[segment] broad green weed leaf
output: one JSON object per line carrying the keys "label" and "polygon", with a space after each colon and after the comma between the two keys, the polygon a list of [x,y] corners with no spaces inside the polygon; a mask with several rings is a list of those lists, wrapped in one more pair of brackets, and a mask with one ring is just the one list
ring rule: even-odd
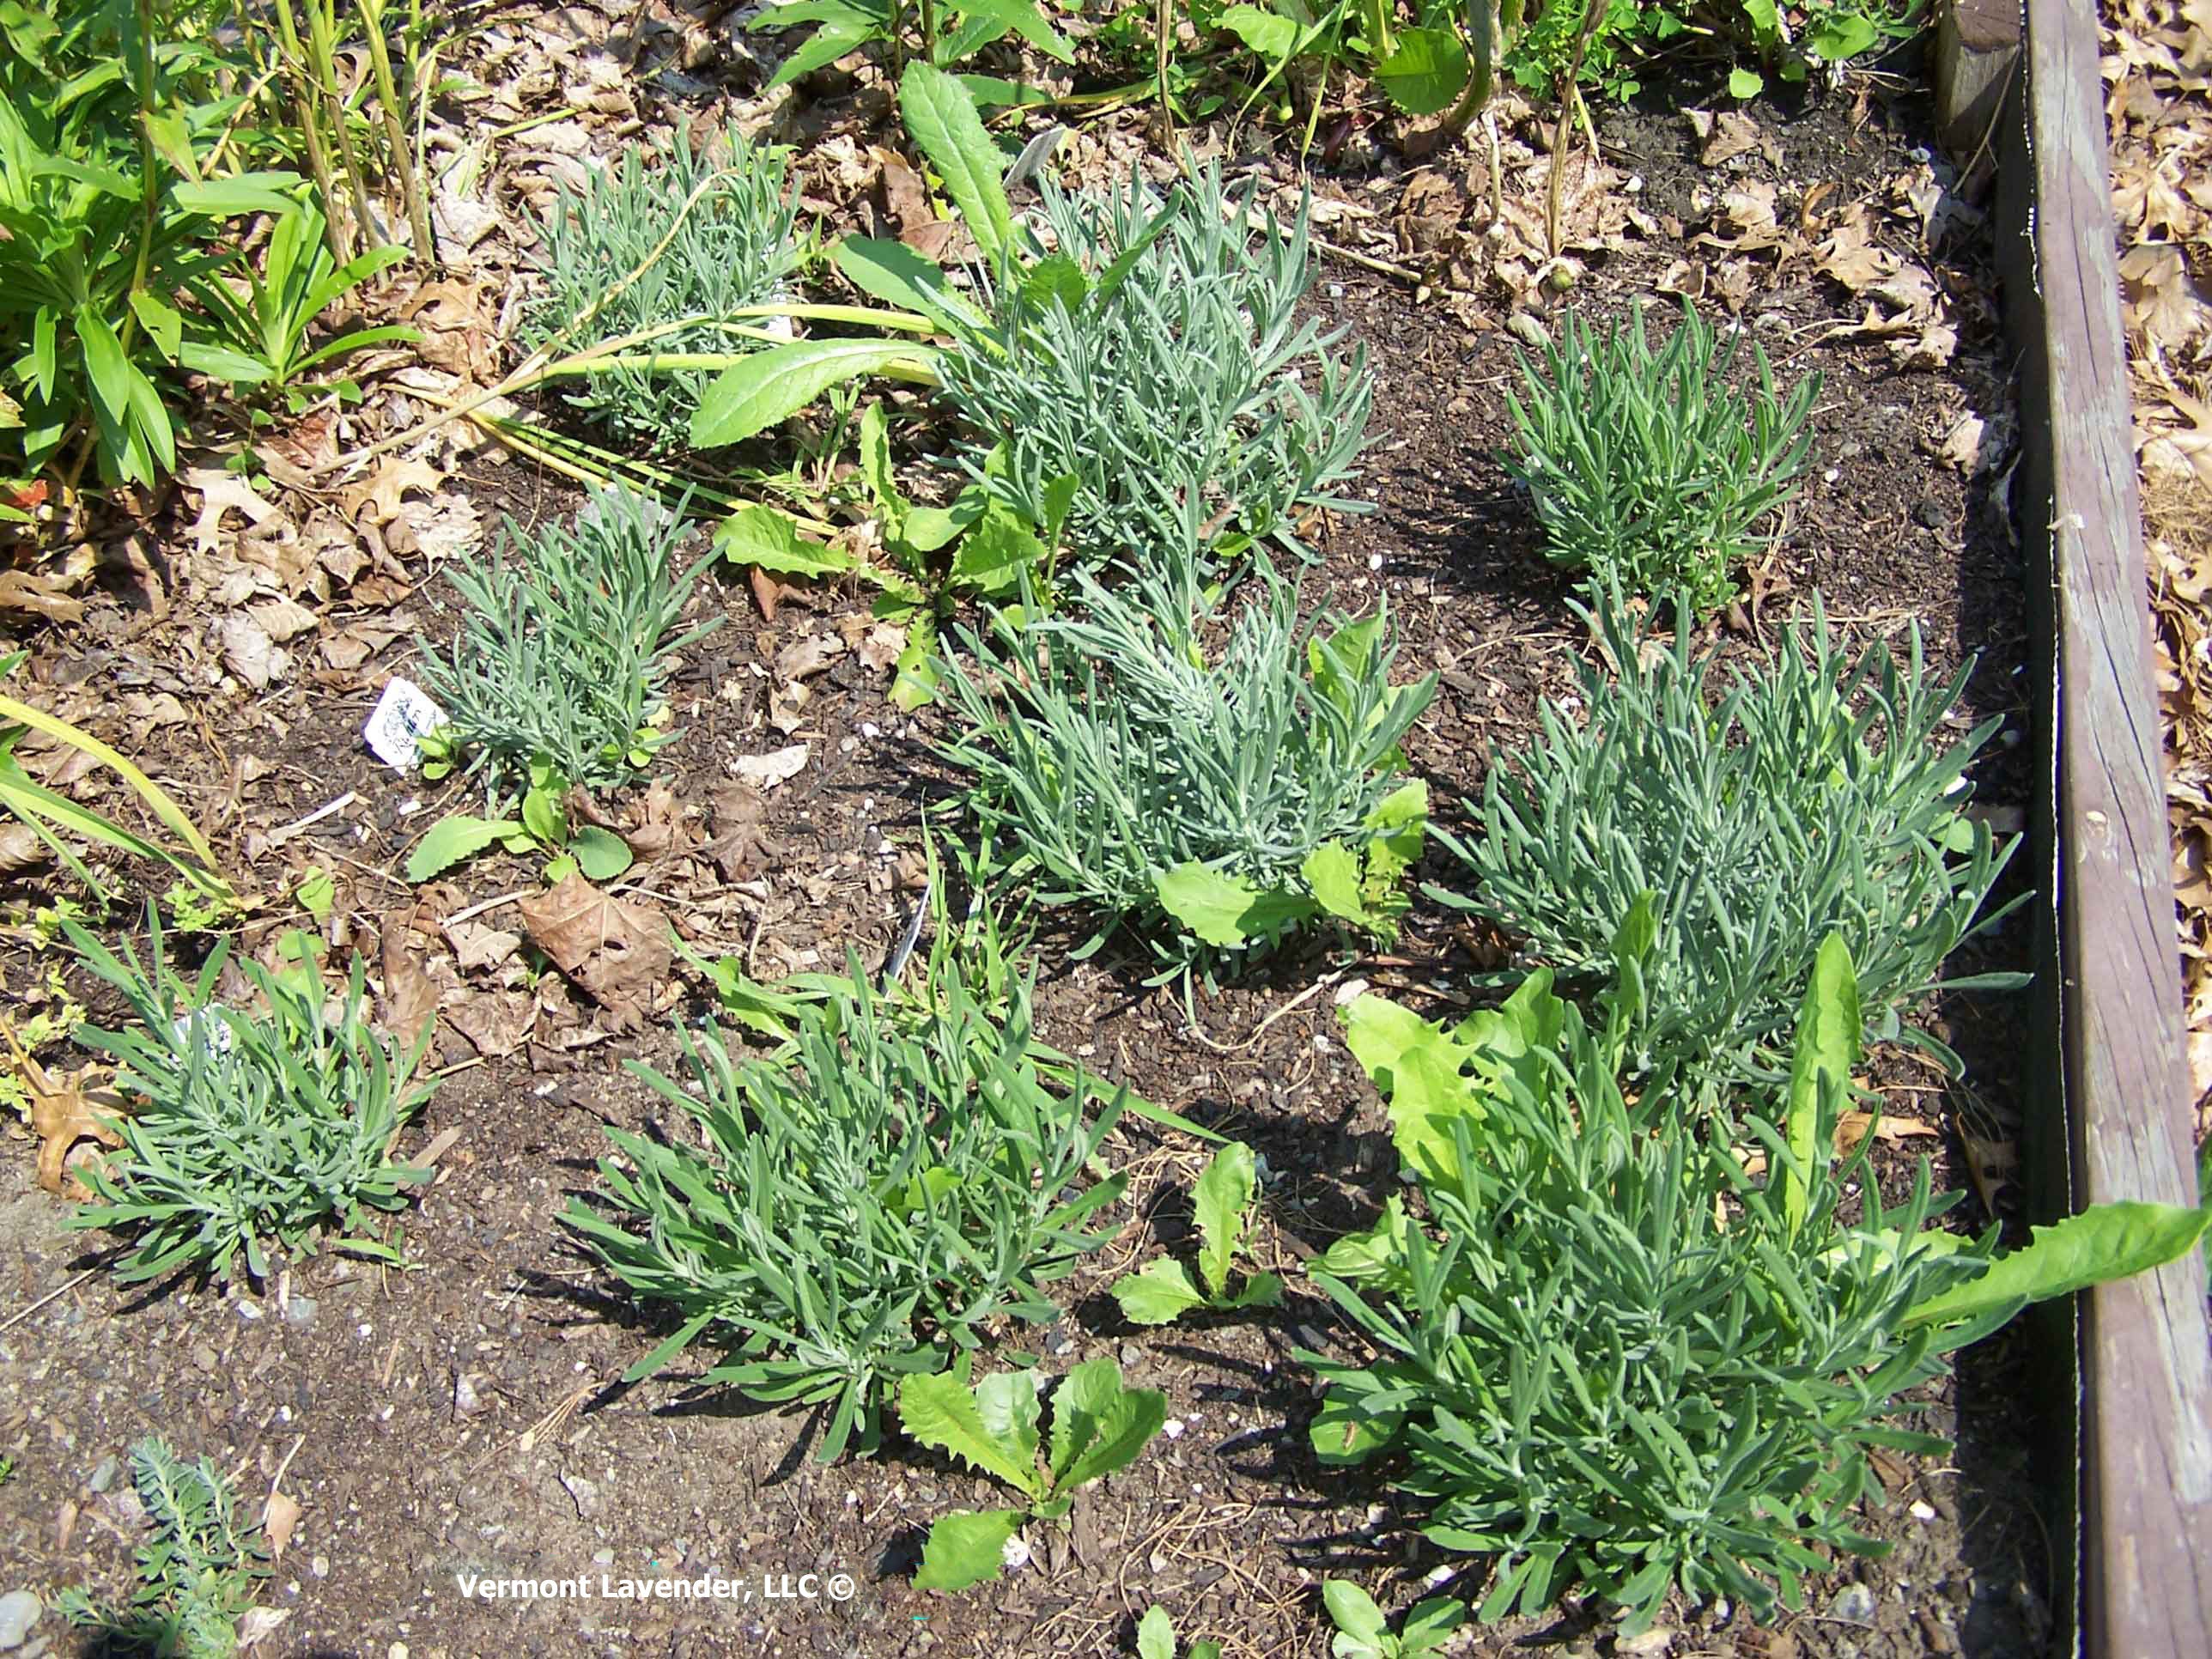
{"label": "broad green weed leaf", "polygon": [[988,321],[962,294],[948,286],[942,269],[905,245],[895,240],[847,236],[832,247],[830,262],[863,292],[883,304],[921,313],[950,331],[955,326],[980,331],[988,328]]}
{"label": "broad green weed leaf", "polygon": [[773,427],[811,402],[829,387],[901,364],[928,362],[934,355],[930,347],[865,339],[804,340],[754,353],[721,373],[708,387],[690,423],[691,441],[700,448],[715,447],[737,442]]}
{"label": "broad green weed leaf", "polygon": [[1421,116],[1437,113],[1449,107],[1466,87],[1470,67],[1467,50],[1455,29],[1449,27],[1404,28],[1396,36],[1397,50],[1374,66],[1373,76],[1396,106],[1408,114]]}
{"label": "broad green weed leaf", "polygon": [[2154,1203],[2122,1202],[2100,1205],[2047,1227],[2035,1229],[2027,1247],[1999,1255],[1984,1274],[1916,1304],[1905,1316],[1907,1324],[1945,1323],[1977,1317],[2021,1301],[2039,1302],[2163,1265],[2194,1249],[2212,1227],[2212,1206],[2197,1209]]}
{"label": "broad green weed leaf", "polygon": [[1063,1486],[1062,1478],[1097,1435],[1100,1419],[1123,1390],[1119,1368],[1112,1359],[1102,1357],[1075,1366],[1063,1379],[1053,1395],[1051,1443],[1048,1458],[1049,1486],[1056,1490]]}
{"label": "broad green weed leaf", "polygon": [[[1108,1358],[1086,1363],[1107,1368],[1115,1393],[1091,1423],[1091,1431],[1071,1462],[1054,1474],[1054,1494],[1065,1496],[1097,1479],[1115,1473],[1132,1463],[1165,1422],[1167,1396],[1159,1390],[1122,1388],[1117,1366]],[[1059,1423],[1060,1403],[1055,1397],[1055,1431]]]}
{"label": "broad green weed leaf", "polygon": [[1261,1273],[1249,1275],[1243,1288],[1233,1296],[1221,1301],[1219,1305],[1229,1310],[1240,1310],[1279,1306],[1282,1294],[1282,1280],[1274,1273]]}
{"label": "broad green weed leaf", "polygon": [[1218,21],[1256,54],[1273,64],[1281,62],[1291,55],[1297,42],[1299,27],[1291,18],[1247,3],[1231,6],[1221,13]]}
{"label": "broad green weed leaf", "polygon": [[1191,1310],[1204,1306],[1206,1299],[1181,1263],[1164,1259],[1150,1262],[1143,1270],[1122,1277],[1111,1290],[1125,1316],[1133,1325],[1151,1326],[1170,1323]]}
{"label": "broad green weed leaf", "polygon": [[569,840],[568,848],[586,878],[595,883],[603,883],[617,878],[629,869],[634,860],[630,848],[618,835],[599,825],[588,825],[577,829]]}
{"label": "broad green weed leaf", "polygon": [[1139,1623],[1136,1634],[1138,1659],[1176,1659],[1175,1631],[1172,1619],[1164,1607],[1156,1604],[1149,1608]]}
{"label": "broad green weed leaf", "polygon": [[841,550],[801,538],[796,522],[787,514],[762,504],[743,506],[720,526],[714,538],[716,548],[728,562],[776,572],[818,576],[848,573],[857,568],[853,556]]}
{"label": "broad green weed leaf", "polygon": [[1466,1618],[1468,1611],[1466,1604],[1450,1596],[1431,1598],[1417,1604],[1407,1614],[1400,1632],[1400,1654],[1410,1656],[1440,1650]]}
{"label": "broad green weed leaf", "polygon": [[1401,1163],[1426,1182],[1456,1182],[1458,1171],[1453,1123],[1462,1118],[1480,1119],[1484,1114],[1462,1070],[1470,1057],[1468,1047],[1433,1024],[1380,996],[1368,994],[1355,999],[1342,1012],[1347,1046],[1385,1098],[1393,1127],[1393,1139]]}
{"label": "broad green weed leaf", "polygon": [[1055,253],[1033,265],[1022,284],[1023,302],[1038,310],[1048,310],[1056,298],[1070,313],[1079,308],[1089,290],[1089,281],[1080,265],[1068,254]]}
{"label": "broad green weed leaf", "polygon": [[888,698],[897,708],[911,712],[935,700],[937,676],[933,661],[939,632],[933,617],[918,615],[908,625],[908,640],[896,662],[894,680]]}
{"label": "broad green weed leaf", "polygon": [[898,97],[901,112],[910,135],[943,179],[946,190],[987,261],[997,266],[1011,257],[1016,245],[1013,219],[1003,183],[1004,158],[983,125],[970,95],[950,74],[919,59],[908,64],[902,78]]}
{"label": "broad green weed leaf", "polygon": [[1162,907],[1205,943],[1225,947],[1246,944],[1248,937],[1239,923],[1260,896],[1258,890],[1247,881],[1194,861],[1155,874],[1154,885]]}
{"label": "broad green weed leaf", "polygon": [[887,538],[896,538],[902,525],[907,504],[897,487],[892,463],[886,417],[881,402],[871,402],[861,414],[859,425],[859,456],[861,476],[879,513],[883,515]]}
{"label": "broad green weed leaf", "polygon": [[1033,1498],[1042,1496],[1042,1486],[1032,1461],[1024,1462],[1018,1449],[993,1437],[975,1398],[957,1377],[949,1373],[909,1375],[901,1380],[898,1396],[900,1418],[908,1434],[921,1443],[956,1455],[975,1468],[993,1474]]}
{"label": "broad green weed leaf", "polygon": [[513,819],[489,820],[462,815],[450,815],[433,826],[410,852],[404,871],[411,882],[426,881],[466,859],[522,831],[523,825]]}
{"label": "broad green weed leaf", "polygon": [[975,1385],[974,1394],[979,1416],[991,1437],[1011,1449],[1026,1467],[1034,1467],[1040,1442],[1041,1409],[1038,1374],[1034,1369],[992,1374]]}
{"label": "broad green weed leaf", "polygon": [[1388,1620],[1381,1609],[1363,1589],[1349,1581],[1332,1579],[1324,1581],[1322,1589],[1325,1606],[1341,1638],[1348,1638],[1363,1646],[1347,1649],[1340,1638],[1332,1650],[1338,1656],[1381,1654],[1381,1644],[1388,1637]]}
{"label": "broad green weed leaf", "polygon": [[949,9],[970,18],[983,19],[1019,36],[1023,40],[1062,63],[1074,61],[1073,46],[1050,24],[1033,0],[949,0]]}
{"label": "broad green weed leaf", "polygon": [[1225,1292],[1234,1258],[1242,1243],[1254,1195],[1256,1168],[1253,1150],[1243,1142],[1231,1142],[1217,1152],[1194,1188],[1194,1207],[1201,1242],[1199,1258],[1201,1282],[1212,1297]]}
{"label": "broad green weed leaf", "polygon": [[957,1591],[999,1577],[1004,1568],[1004,1548],[1024,1518],[1019,1510],[1002,1510],[981,1512],[957,1510],[934,1522],[925,1542],[922,1567],[913,1581],[917,1589]]}
{"label": "broad green weed leaf", "polygon": [[1362,926],[1372,920],[1363,890],[1359,856],[1340,842],[1328,842],[1316,848],[1304,860],[1300,871],[1322,908],[1340,918]]}
{"label": "broad green weed leaf", "polygon": [[1017,514],[994,502],[960,544],[951,568],[955,580],[988,594],[1004,592],[1016,586],[1021,568],[1043,560],[1048,550]]}
{"label": "broad green weed leaf", "polygon": [[[1790,1150],[1807,1170],[1826,1158],[1820,1140],[1824,1093],[1846,1094],[1861,1043],[1862,1023],[1856,978],[1849,950],[1840,933],[1831,933],[1822,940],[1816,955],[1813,975],[1799,1017],[1790,1079],[1785,1135]],[[1809,1194],[1804,1175],[1797,1168],[1785,1168],[1783,1178],[1783,1205],[1785,1224],[1794,1231],[1809,1212]]]}

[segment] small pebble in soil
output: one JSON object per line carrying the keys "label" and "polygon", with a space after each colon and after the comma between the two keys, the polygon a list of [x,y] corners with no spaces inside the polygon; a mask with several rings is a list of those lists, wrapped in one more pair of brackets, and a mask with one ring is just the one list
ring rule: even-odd
{"label": "small pebble in soil", "polygon": [[1831,1601],[1826,1617],[1833,1620],[1870,1627],[1875,1623],[1876,1602],[1873,1591],[1863,1584],[1853,1584],[1846,1587]]}
{"label": "small pebble in soil", "polygon": [[92,1472],[87,1481],[88,1489],[94,1493],[104,1493],[110,1488],[118,1470],[118,1461],[115,1455],[110,1455],[102,1459]]}
{"label": "small pebble in soil", "polygon": [[35,1595],[26,1589],[19,1589],[0,1597],[0,1652],[21,1648],[42,1612],[41,1603]]}
{"label": "small pebble in soil", "polygon": [[296,1328],[304,1330],[313,1326],[319,1305],[315,1298],[295,1293],[289,1300],[284,1309],[283,1318],[286,1323]]}

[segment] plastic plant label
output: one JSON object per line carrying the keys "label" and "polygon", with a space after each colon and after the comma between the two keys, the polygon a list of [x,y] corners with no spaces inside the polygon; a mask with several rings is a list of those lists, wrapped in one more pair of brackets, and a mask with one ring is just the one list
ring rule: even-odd
{"label": "plastic plant label", "polygon": [[182,1045],[202,1044],[210,1057],[227,1056],[232,1052],[235,1040],[229,1023],[210,1008],[190,1012],[174,1020],[172,1028],[178,1042]]}
{"label": "plastic plant label", "polygon": [[416,685],[401,677],[390,680],[362,732],[367,746],[387,766],[404,771],[413,769],[419,761],[419,738],[448,723],[445,712]]}

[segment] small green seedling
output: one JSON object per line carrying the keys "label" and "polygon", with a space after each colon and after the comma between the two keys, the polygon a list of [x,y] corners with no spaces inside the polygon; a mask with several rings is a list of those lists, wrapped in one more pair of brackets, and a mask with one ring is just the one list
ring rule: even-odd
{"label": "small green seedling", "polygon": [[267,1540],[238,1515],[235,1489],[210,1458],[187,1464],[158,1436],[135,1443],[129,1457],[137,1495],[153,1531],[135,1552],[140,1587],[127,1604],[96,1603],[83,1589],[66,1589],[58,1598],[58,1609],[70,1623],[95,1632],[102,1651],[179,1655],[185,1659],[210,1659],[235,1653],[261,1580],[270,1574]]}
{"label": "small green seedling", "polygon": [[547,882],[556,884],[579,871],[589,880],[600,883],[622,875],[633,863],[629,846],[611,830],[597,824],[571,825],[564,803],[571,784],[547,757],[533,757],[516,817],[488,817],[452,813],[434,824],[411,852],[404,869],[410,881],[423,882],[495,844],[519,856],[538,850],[549,854],[544,873]]}
{"label": "small green seedling", "polygon": [[1161,1391],[1125,1388],[1116,1363],[1103,1357],[1077,1366],[1061,1381],[1054,1395],[1052,1432],[1046,1466],[1040,1471],[1041,1377],[1035,1370],[994,1374],[969,1389],[957,1371],[906,1376],[898,1391],[901,1419],[907,1433],[922,1445],[947,1452],[1014,1486],[1028,1500],[1026,1506],[984,1511],[955,1510],[934,1522],[926,1543],[916,1588],[958,1590],[1000,1576],[1007,1546],[1025,1519],[1060,1520],[1067,1514],[1078,1489],[1129,1465],[1163,1426],[1167,1400]]}
{"label": "small green seedling", "polygon": [[1451,1597],[1437,1597],[1419,1603],[1410,1611],[1400,1632],[1391,1633],[1385,1613],[1365,1591],[1347,1580],[1325,1580],[1322,1588],[1324,1604],[1338,1631],[1330,1650],[1336,1659],[1402,1659],[1439,1651],[1466,1616],[1467,1607]]}
{"label": "small green seedling", "polygon": [[[1163,1606],[1153,1605],[1139,1623],[1136,1634],[1138,1659],[1177,1659],[1176,1635],[1172,1618]],[[1182,1651],[1182,1659],[1220,1659],[1221,1645],[1211,1640],[1197,1640]]]}
{"label": "small green seedling", "polygon": [[1235,1259],[1245,1243],[1255,1208],[1256,1161],[1250,1146],[1233,1141],[1218,1151],[1196,1184],[1193,1198],[1200,1241],[1198,1283],[1182,1263],[1162,1258],[1123,1278],[1113,1288],[1114,1296],[1132,1324],[1164,1325],[1193,1309],[1223,1310],[1274,1306],[1281,1300],[1281,1282],[1274,1273],[1249,1273],[1242,1289],[1232,1294],[1229,1287]]}

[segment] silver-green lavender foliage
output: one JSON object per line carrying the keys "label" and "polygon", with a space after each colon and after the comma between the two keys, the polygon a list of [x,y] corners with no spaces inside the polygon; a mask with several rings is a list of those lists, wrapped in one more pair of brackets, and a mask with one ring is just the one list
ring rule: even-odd
{"label": "silver-green lavender foliage", "polygon": [[[1043,228],[1057,252],[987,294],[994,324],[945,358],[943,396],[981,437],[963,465],[1034,524],[1049,523],[1045,487],[1066,475],[1079,481],[1066,528],[1069,547],[1082,561],[1142,564],[1269,538],[1297,552],[1296,519],[1300,507],[1365,508],[1329,491],[1350,473],[1364,443],[1372,389],[1363,352],[1336,353],[1337,335],[1297,314],[1314,276],[1304,204],[1287,228],[1269,215],[1255,235],[1255,188],[1231,197],[1212,168],[1159,197],[1134,176],[1123,185],[1067,192],[1048,177],[1042,182]],[[994,446],[1004,446],[1003,465],[984,465]]]}
{"label": "silver-green lavender foliage", "polygon": [[682,1325],[629,1375],[649,1376],[702,1336],[727,1344],[728,1358],[700,1377],[764,1401],[822,1406],[828,1418],[819,1455],[876,1445],[883,1397],[902,1373],[939,1370],[1003,1316],[1043,1323],[1058,1313],[1042,1289],[1109,1236],[1083,1231],[1090,1217],[1120,1196],[1123,1177],[1093,1181],[1086,1172],[1122,1105],[1119,1096],[1090,1115],[1093,1090],[1079,1073],[1067,1087],[1041,1075],[1025,981],[1011,985],[1004,1018],[987,1015],[957,971],[931,987],[927,1003],[888,1004],[872,992],[857,966],[820,1001],[793,1006],[793,1037],[776,1058],[734,1059],[716,1031],[685,1039],[696,1081],[690,1089],[646,1067],[632,1067],[690,1121],[665,1139],[609,1130],[622,1158],[602,1160],[603,1203],[573,1202],[566,1220],[638,1297],[668,1304]]}
{"label": "silver-green lavender foliage", "polygon": [[265,1540],[240,1517],[235,1489],[210,1459],[186,1462],[158,1435],[133,1444],[130,1455],[132,1480],[151,1534],[135,1552],[140,1587],[128,1605],[100,1604],[81,1588],[64,1590],[57,1610],[77,1626],[94,1631],[103,1652],[177,1656],[179,1659],[228,1659],[239,1647],[238,1623],[254,1601],[256,1583],[270,1571]]}
{"label": "silver-green lavender foliage", "polygon": [[1232,621],[1209,613],[1196,590],[1158,570],[1108,587],[1081,574],[1065,607],[1014,623],[998,612],[986,637],[967,629],[938,667],[941,690],[964,727],[943,752],[969,775],[963,799],[986,836],[1013,855],[1008,872],[1038,903],[1076,906],[1097,924],[1091,947],[1126,921],[1172,967],[1198,960],[1201,945],[1164,906],[1158,884],[1166,872],[1201,864],[1296,906],[1305,891],[1301,867],[1324,842],[1362,847],[1373,838],[1369,820],[1404,769],[1398,743],[1433,698],[1435,678],[1392,686],[1395,641],[1381,614],[1355,624],[1323,614],[1300,623],[1296,590],[1262,561]]}
{"label": "silver-green lavender foliage", "polygon": [[1575,311],[1562,313],[1560,343],[1546,349],[1540,362],[1522,359],[1526,399],[1508,393],[1519,446],[1504,458],[1510,472],[1529,490],[1552,561],[1642,596],[1675,593],[1699,616],[1718,610],[1734,595],[1735,571],[1772,539],[1759,526],[1790,500],[1810,442],[1808,422],[1820,377],[1808,374],[1785,400],[1778,398],[1765,354],[1753,343],[1757,386],[1748,398],[1728,386],[1726,378],[1747,336],[1734,332],[1725,346],[1686,302],[1680,326],[1655,349],[1640,311],[1601,337]]}
{"label": "silver-green lavender foliage", "polygon": [[231,1273],[239,1260],[256,1279],[269,1273],[271,1247],[312,1253],[325,1230],[340,1229],[336,1248],[391,1260],[390,1248],[368,1235],[370,1212],[400,1210],[427,1172],[390,1158],[398,1131],[435,1089],[415,1079],[420,1052],[402,1052],[371,1028],[363,964],[356,958],[334,1010],[319,975],[303,981],[241,958],[237,964],[258,1006],[222,1006],[213,999],[229,949],[222,945],[190,982],[168,964],[158,916],[149,914],[149,956],[143,965],[128,945],[119,958],[71,921],[62,930],[85,964],[120,994],[139,1024],[120,1032],[82,1027],[77,1038],[118,1061],[116,1086],[137,1109],[115,1122],[124,1144],[82,1173],[96,1200],[77,1210],[71,1224],[129,1232],[133,1243],[115,1270],[122,1282],[146,1281],[179,1272]]}
{"label": "silver-green lavender foliage", "polygon": [[[635,143],[577,191],[563,186],[539,226],[542,292],[526,309],[517,336],[526,349],[558,339],[568,352],[611,339],[651,334],[622,356],[726,353],[747,349],[746,339],[727,327],[740,310],[780,300],[801,255],[794,233],[796,196],[787,198],[786,153],[726,134],[694,150],[687,125],[652,150]],[[623,437],[658,449],[681,447],[712,372],[700,368],[664,371],[640,367],[594,374],[565,395],[571,404]],[[621,278],[644,264],[643,272],[578,326]]]}
{"label": "silver-green lavender foliage", "polygon": [[550,523],[532,533],[509,521],[489,559],[470,553],[454,561],[447,574],[465,604],[457,638],[447,652],[421,640],[422,681],[448,716],[452,744],[495,798],[525,784],[532,760],[544,757],[571,783],[593,788],[620,787],[673,734],[657,728],[660,684],[680,651],[719,624],[719,619],[670,639],[711,549],[686,569],[676,562],[685,530],[682,516],[617,484],[596,491],[571,524]]}
{"label": "silver-green lavender foliage", "polygon": [[[1312,1440],[1324,1463],[1354,1462],[1392,1447],[1404,1457],[1401,1489],[1425,1502],[1425,1536],[1446,1549],[1492,1558],[1491,1589],[1477,1616],[1537,1616],[1570,1588],[1617,1605],[1627,1637],[1651,1624],[1678,1588],[1693,1602],[1726,1597],[1759,1620],[1802,1606],[1802,1582],[1833,1568],[1835,1552],[1879,1553],[1862,1534],[1871,1449],[1941,1452],[1944,1443],[1911,1431],[1912,1390],[1946,1370],[1945,1354],[1986,1334],[2018,1309],[1915,1325],[1908,1311],[1985,1270],[1996,1236],[1909,1249],[1960,1194],[1935,1195],[1924,1159],[1902,1202],[1887,1204],[1869,1162],[1872,1137],[1840,1160],[1817,1154],[1832,1142],[1849,1092],[1810,1072],[1820,1088],[1801,1146],[1756,1115],[1745,1120],[1745,1143],[1686,1129],[1685,1103],[1640,1088],[1628,1097],[1613,1069],[1607,1036],[1534,979],[1504,1006],[1455,1031],[1429,1028],[1430,1064],[1370,1067],[1401,1131],[1417,1115],[1420,1210],[1393,1198],[1373,1232],[1342,1239],[1316,1264],[1315,1280],[1352,1318],[1373,1360],[1352,1363],[1301,1352],[1328,1385]],[[1800,1183],[1753,1181],[1743,1166],[1751,1146]]]}
{"label": "silver-green lavender foliage", "polygon": [[[1474,879],[1465,895],[1429,890],[1439,900],[1483,915],[1525,939],[1524,961],[1571,975],[1612,973],[1620,933],[1643,894],[1654,895],[1662,954],[1649,969],[1647,1020],[1632,1066],[1701,1090],[1771,1074],[1823,937],[1838,931],[1856,962],[1869,1035],[1934,1042],[1899,1025],[1899,1011],[1932,985],[1952,948],[2013,908],[1983,908],[2015,846],[1968,814],[1965,770],[2002,722],[1995,717],[1948,744],[1944,728],[1974,666],[1969,661],[1948,684],[1929,680],[1916,628],[1903,666],[1879,643],[1852,662],[1816,605],[1810,628],[1790,627],[1777,659],[1757,671],[1735,670],[1717,705],[1706,701],[1714,659],[1693,651],[1686,622],[1670,647],[1648,651],[1616,593],[1588,614],[1620,672],[1584,671],[1580,716],[1545,705],[1540,738],[1516,754],[1494,756],[1481,803],[1465,803],[1476,832],[1464,843],[1439,830]],[[1996,986],[2018,981],[1994,975],[1951,984]]]}

